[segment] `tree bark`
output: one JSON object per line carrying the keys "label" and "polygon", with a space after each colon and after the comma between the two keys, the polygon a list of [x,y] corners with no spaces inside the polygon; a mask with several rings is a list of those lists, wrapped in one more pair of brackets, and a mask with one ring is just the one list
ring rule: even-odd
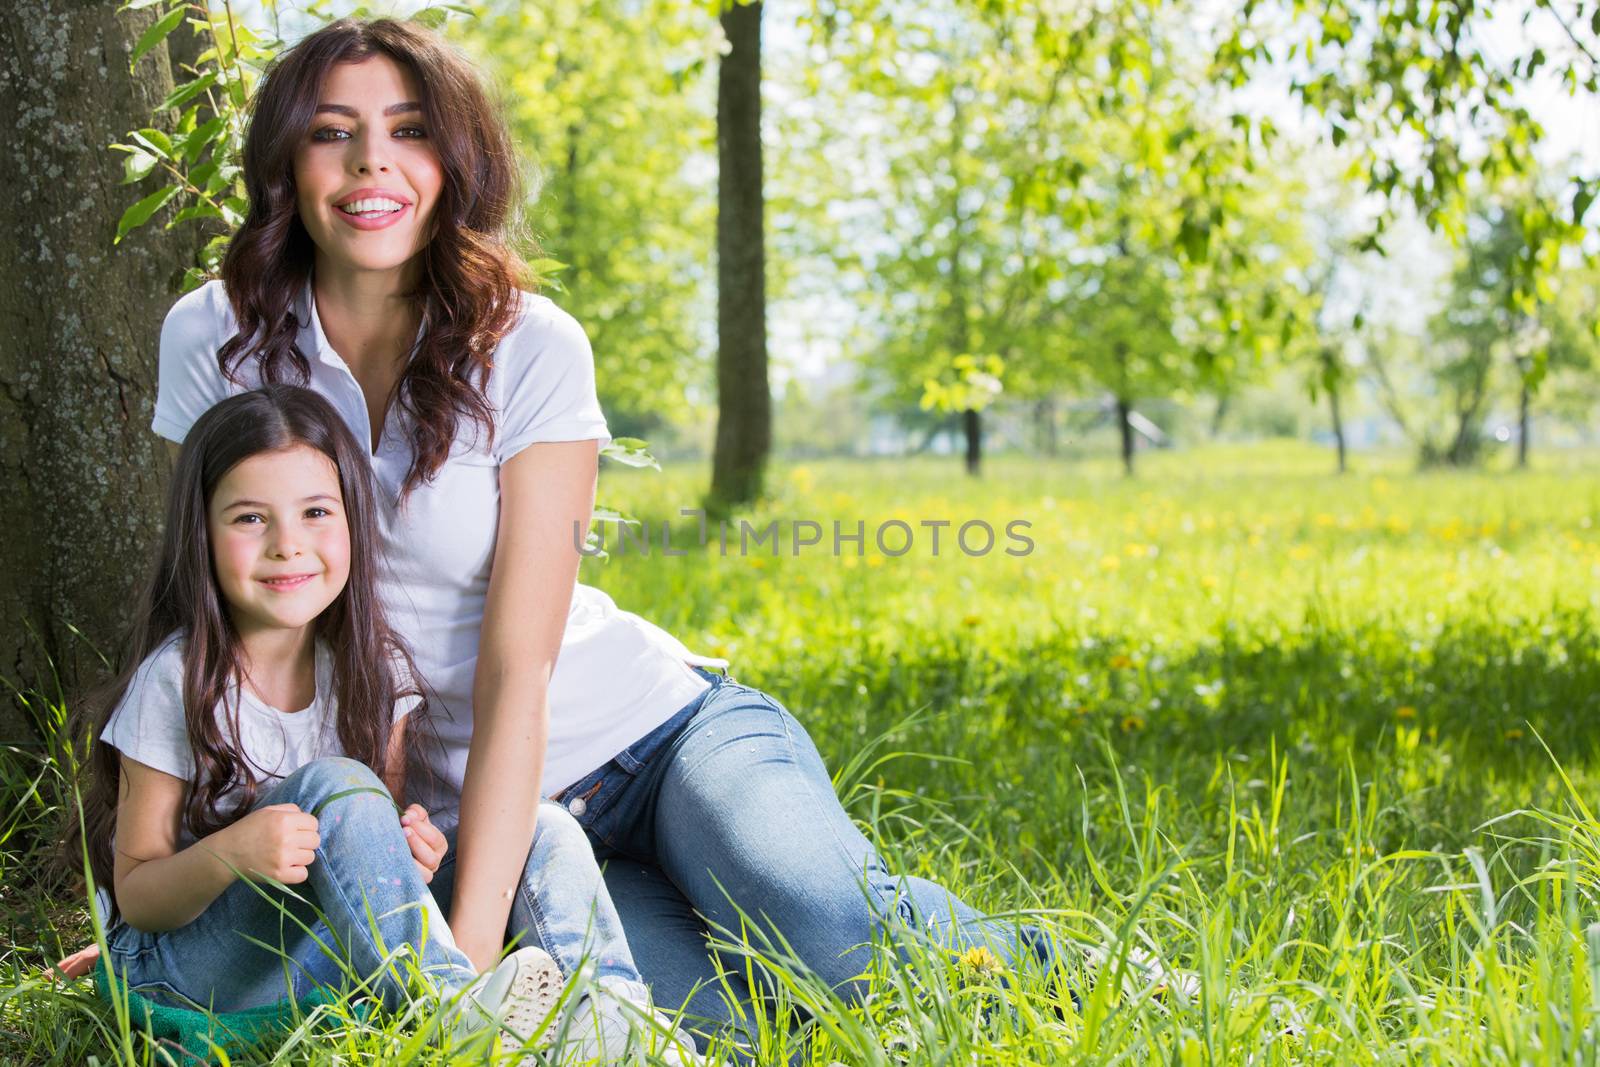
{"label": "tree bark", "polygon": [[968,474],[975,477],[981,475],[982,441],[982,426],[981,411],[969,407],[963,413],[963,426],[965,438],[965,467]]}
{"label": "tree bark", "polygon": [[731,48],[719,65],[717,118],[719,170],[717,237],[718,266],[718,418],[709,506],[719,513],[752,502],[761,496],[764,468],[770,450],[772,417],[766,336],[764,268],[764,207],[761,134],[761,2],[726,9],[720,19]]}
{"label": "tree bark", "polygon": [[[159,15],[154,9],[117,13],[114,5],[71,0],[18,0],[5,24],[5,46],[0,57],[0,114],[13,139],[0,163],[0,255],[10,268],[0,295],[0,515],[7,549],[0,558],[0,605],[5,621],[0,671],[7,680],[54,700],[69,699],[102,671],[95,651],[114,656],[129,618],[131,595],[146,571],[158,527],[166,466],[164,448],[149,428],[155,391],[159,329],[184,268],[193,262],[194,243],[162,233],[173,206],[113,248],[116,222],[142,188],[119,185],[123,158],[105,147],[133,128],[151,125],[153,108],[174,88],[167,51],[158,45],[129,73],[132,43]],[[25,737],[27,726],[14,708],[0,708],[0,740]]]}
{"label": "tree bark", "polygon": [[1131,400],[1119,395],[1115,401],[1116,416],[1120,433],[1122,459],[1126,476],[1131,477],[1135,475],[1135,442],[1134,431],[1130,420],[1131,408]]}

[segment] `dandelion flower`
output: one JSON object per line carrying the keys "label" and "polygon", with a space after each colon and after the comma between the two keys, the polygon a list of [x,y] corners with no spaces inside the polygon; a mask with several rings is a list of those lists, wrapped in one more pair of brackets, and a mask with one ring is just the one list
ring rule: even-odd
{"label": "dandelion flower", "polygon": [[1111,657],[1107,664],[1113,669],[1125,669],[1130,667],[1134,664],[1129,656],[1118,654]]}
{"label": "dandelion flower", "polygon": [[1408,720],[1416,717],[1417,711],[1415,707],[1408,705],[1402,705],[1396,709],[1395,713],[1397,718]]}
{"label": "dandelion flower", "polygon": [[961,954],[959,961],[962,968],[970,977],[987,978],[1004,972],[1006,968],[1003,962],[988,948],[980,945],[970,948]]}
{"label": "dandelion flower", "polygon": [[1524,730],[1514,727],[1506,730],[1503,735],[1504,739],[1510,741],[1519,740],[1524,737]]}
{"label": "dandelion flower", "polygon": [[1127,715],[1121,722],[1121,728],[1124,733],[1129,733],[1138,731],[1143,729],[1145,725],[1145,720],[1141,717],[1137,715]]}

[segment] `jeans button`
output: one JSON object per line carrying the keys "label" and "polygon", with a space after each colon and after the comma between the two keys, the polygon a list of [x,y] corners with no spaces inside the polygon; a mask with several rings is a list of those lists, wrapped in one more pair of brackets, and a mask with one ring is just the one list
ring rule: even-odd
{"label": "jeans button", "polygon": [[585,799],[581,796],[574,796],[568,803],[568,811],[575,817],[581,817],[585,814],[587,806]]}

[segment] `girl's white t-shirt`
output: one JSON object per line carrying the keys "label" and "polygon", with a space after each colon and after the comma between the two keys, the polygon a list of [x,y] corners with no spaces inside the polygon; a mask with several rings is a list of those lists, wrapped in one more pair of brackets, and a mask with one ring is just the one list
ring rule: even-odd
{"label": "girl's white t-shirt", "polygon": [[[314,649],[316,695],[308,707],[290,713],[265,704],[245,687],[235,684],[214,711],[223,739],[234,741],[233,712],[237,712],[237,750],[245,758],[258,784],[258,797],[280,780],[316,759],[345,755],[338,737],[331,654],[325,643],[318,640]],[[189,739],[183,699],[185,638],[175,632],[142,662],[99,737],[126,757],[189,782],[195,781],[195,760]],[[219,798],[219,811],[230,814],[242,798],[236,789]],[[418,703],[415,697],[398,700],[394,716],[399,719]],[[193,842],[186,826],[180,829],[180,848]]]}
{"label": "girl's white t-shirt", "polygon": [[[419,799],[447,827],[455,822],[472,728],[472,689],[500,510],[499,467],[532,443],[610,439],[596,394],[592,350],[578,322],[544,296],[521,292],[518,319],[494,352],[485,391],[497,418],[492,444],[466,419],[445,465],[401,505],[398,495],[412,457],[409,419],[399,405],[393,405],[374,449],[365,397],[349,368],[325,338],[309,281],[297,298],[298,348],[311,365],[308,385],[331,402],[370,457],[379,490],[383,567],[379,591],[393,624],[410,645],[429,701],[429,720],[439,739],[429,774],[415,778]],[[725,666],[727,661],[694,655],[674,637],[633,613],[621,611],[605,592],[577,583],[549,692],[550,723],[542,791],[553,795],[593,770],[673,715],[709,685],[690,665]],[[153,430],[176,443],[211,404],[261,382],[254,361],[240,369],[241,385],[228,382],[218,367],[216,351],[238,331],[222,282],[213,280],[179,299],[165,319],[161,335],[159,380]]]}

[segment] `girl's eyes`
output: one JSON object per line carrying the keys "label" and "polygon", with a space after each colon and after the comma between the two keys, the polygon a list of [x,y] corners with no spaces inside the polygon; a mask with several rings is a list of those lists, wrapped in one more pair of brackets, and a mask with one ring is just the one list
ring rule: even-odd
{"label": "girl's eyes", "polygon": [[[264,517],[257,513],[243,513],[233,518],[232,522],[236,524],[257,524],[265,521]],[[329,517],[333,514],[331,510],[321,507],[311,507],[306,510],[304,514],[306,518],[317,519]]]}
{"label": "girl's eyes", "polygon": [[[350,136],[349,131],[337,126],[327,126],[319,129],[312,134],[312,141],[329,142],[334,142],[346,139]],[[404,135],[404,139],[421,139],[427,137],[426,132],[422,127],[415,125],[408,125],[397,128],[393,133],[397,136]]]}

